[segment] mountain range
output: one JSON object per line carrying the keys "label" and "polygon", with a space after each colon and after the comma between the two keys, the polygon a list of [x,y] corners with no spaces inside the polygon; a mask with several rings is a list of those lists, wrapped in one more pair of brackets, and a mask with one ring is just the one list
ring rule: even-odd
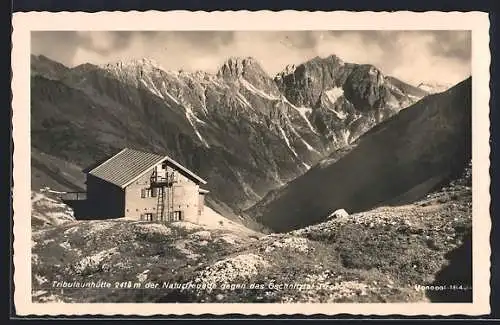
{"label": "mountain range", "polygon": [[275,76],[269,76],[255,59],[248,57],[232,57],[226,60],[214,74],[203,72],[168,71],[152,60],[143,59],[97,65],[85,64],[70,68],[43,56],[31,56],[31,107],[32,177],[33,188],[50,185],[59,190],[80,190],[84,188],[84,179],[79,170],[118,151],[125,146],[167,154],[208,180],[208,188],[211,192],[207,204],[223,215],[245,223],[253,223],[241,213],[258,202],[271,190],[279,188],[303,174],[323,159],[351,146],[362,134],[428,95],[426,91],[384,74],[372,65],[347,63],[333,55],[324,58],[317,57],[296,66],[290,65]]}
{"label": "mountain range", "polygon": [[[85,64],[71,68],[42,56],[31,57],[31,165],[32,189],[31,241],[32,299],[38,302],[236,302],[303,303],[472,302],[472,224],[471,95],[472,77],[453,86],[423,85],[414,86],[384,74],[374,66],[346,63],[334,55],[288,66],[275,76],[268,76],[254,58],[229,58],[215,73],[167,71],[154,61],[145,59],[99,65]],[[197,224],[182,221],[165,224],[126,220],[76,220],[72,209],[61,200],[58,191],[86,190],[82,169],[120,150],[124,146],[167,154],[207,180],[208,207]],[[159,285],[181,283],[244,285],[234,290],[221,286],[211,290],[172,288],[165,290],[63,290],[53,285],[70,279],[83,283],[92,277],[115,284],[131,278],[141,289],[155,283]],[[428,290],[424,288],[447,287],[452,282],[467,290]],[[311,289],[279,288],[275,284],[311,285]]]}
{"label": "mountain range", "polygon": [[306,173],[280,189],[271,192],[262,200],[246,212],[256,217],[261,222],[275,231],[288,231],[323,221],[338,209],[343,209],[351,213],[357,213],[384,206],[409,204],[422,198],[458,177],[467,166],[471,159],[472,142],[471,137],[471,89],[472,79],[468,78],[457,85],[442,93],[428,96],[394,116],[376,125],[350,145],[343,148],[325,158]]}

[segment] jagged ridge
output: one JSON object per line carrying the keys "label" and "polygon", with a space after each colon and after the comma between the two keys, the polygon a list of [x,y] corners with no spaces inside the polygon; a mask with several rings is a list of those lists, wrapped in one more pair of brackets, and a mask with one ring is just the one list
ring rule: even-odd
{"label": "jagged ridge", "polygon": [[[208,179],[214,204],[228,207],[236,217],[240,210],[260,200],[269,190],[280,186],[302,174],[328,153],[354,141],[357,137],[386,116],[380,113],[383,100],[377,97],[386,91],[385,85],[380,90],[375,84],[386,81],[371,77],[372,68],[344,63],[334,56],[305,64],[327,72],[337,77],[338,67],[347,66],[343,71],[337,88],[323,89],[316,103],[296,100],[279,81],[268,76],[257,61],[251,58],[229,58],[215,75],[202,72],[167,71],[154,61],[146,59],[112,63],[99,66],[86,64],[58,73],[47,72],[43,69],[32,79],[32,116],[33,146],[41,151],[82,166],[109,154],[126,145],[153,151],[164,151]],[[354,105],[363,102],[379,104],[373,109]],[[376,95],[364,94],[378,88]],[[35,58],[32,69],[37,70]],[[397,104],[396,111],[405,106]]]}

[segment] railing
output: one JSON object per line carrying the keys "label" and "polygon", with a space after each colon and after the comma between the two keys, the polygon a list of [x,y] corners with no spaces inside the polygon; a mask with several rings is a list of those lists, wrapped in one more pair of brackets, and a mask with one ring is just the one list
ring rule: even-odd
{"label": "railing", "polygon": [[66,192],[60,194],[60,198],[65,201],[69,201],[86,200],[87,198],[87,193],[85,192]]}
{"label": "railing", "polygon": [[175,183],[175,178],[173,174],[171,175],[166,176],[160,175],[155,175],[151,176],[150,181],[152,185],[170,185],[174,183]]}

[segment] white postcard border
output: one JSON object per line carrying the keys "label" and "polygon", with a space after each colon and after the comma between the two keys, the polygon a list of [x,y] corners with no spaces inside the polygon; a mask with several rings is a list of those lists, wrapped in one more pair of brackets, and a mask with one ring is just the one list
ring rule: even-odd
{"label": "white postcard border", "polygon": [[[14,301],[17,315],[198,315],[202,314],[283,315],[302,314],[307,315],[318,314],[331,315],[342,313],[361,315],[480,315],[490,313],[490,238],[491,224],[489,208],[490,204],[489,143],[489,67],[491,58],[489,48],[489,22],[487,13],[477,12],[368,12],[337,12],[261,11],[253,12],[245,11],[203,12],[175,11],[167,12],[145,11],[89,13],[79,12],[30,12],[13,14],[12,55],[13,131],[14,151],[13,155],[14,265]],[[30,32],[43,30],[284,30],[472,30],[472,69],[473,103],[472,131],[473,149],[473,303],[431,303],[307,304],[209,304],[97,303],[91,304],[35,303],[31,302],[31,277],[30,132]]]}

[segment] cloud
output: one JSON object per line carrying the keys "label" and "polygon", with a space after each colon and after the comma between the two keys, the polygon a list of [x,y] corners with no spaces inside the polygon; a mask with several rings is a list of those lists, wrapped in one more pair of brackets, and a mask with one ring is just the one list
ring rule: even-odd
{"label": "cloud", "polygon": [[385,74],[392,75],[412,83],[426,82],[455,83],[464,79],[470,74],[471,48],[471,36],[469,31],[370,31],[274,31],[264,32],[226,31],[121,31],[81,32],[65,31],[32,33],[32,53],[45,55],[66,65],[73,66],[87,62],[98,64],[144,57],[149,57],[161,63],[166,69],[177,70],[203,70],[214,73],[229,56],[251,56],[257,59],[271,76],[280,71],[288,64],[298,64],[314,57],[335,54],[347,62],[373,64],[382,70]]}
{"label": "cloud", "polygon": [[73,31],[39,31],[35,32],[31,32],[31,54],[42,54],[48,57],[70,66],[73,65],[73,57],[78,47],[81,46],[77,37],[77,33]]}
{"label": "cloud", "polygon": [[346,61],[373,64],[379,68],[386,74],[392,75],[412,83],[417,84],[423,81],[451,84],[456,83],[464,79],[470,74],[471,51],[470,32],[444,31],[333,31],[321,35],[321,41],[316,47],[317,53],[323,56],[329,53],[335,53]]}
{"label": "cloud", "polygon": [[108,32],[101,32],[99,31],[90,33],[88,32],[82,32],[78,31],[76,36],[80,41],[81,47],[89,51],[92,51],[104,56],[112,54],[115,51],[119,51],[128,48],[130,45],[131,38],[129,33],[120,31],[112,33]]}

